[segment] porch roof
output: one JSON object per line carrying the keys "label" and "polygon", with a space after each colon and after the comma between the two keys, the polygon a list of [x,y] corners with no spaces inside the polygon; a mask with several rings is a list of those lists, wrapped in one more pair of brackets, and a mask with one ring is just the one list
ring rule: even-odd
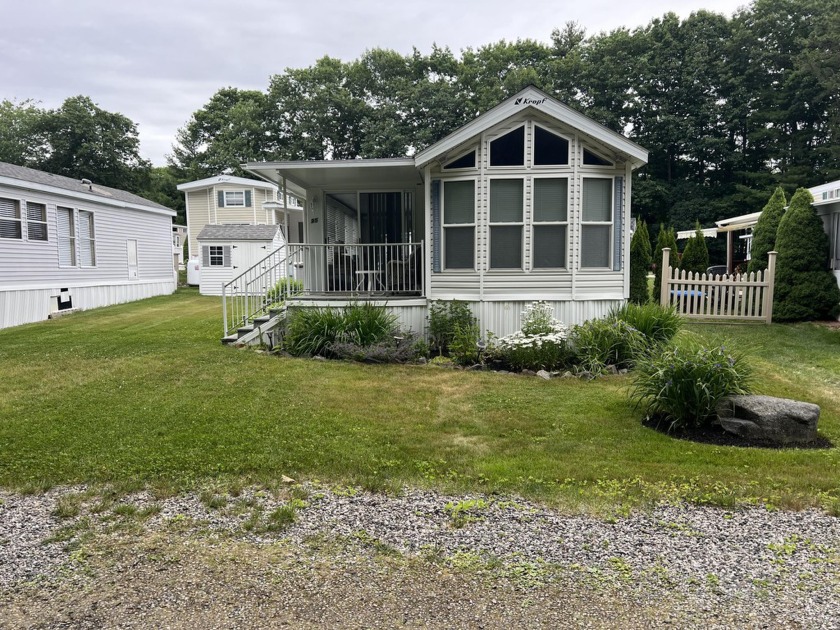
{"label": "porch roof", "polygon": [[422,179],[413,158],[386,158],[381,159],[328,160],[320,161],[251,162],[241,165],[244,169],[266,180],[282,185],[282,178],[304,189],[326,188],[351,190],[384,186],[409,187],[422,183]]}

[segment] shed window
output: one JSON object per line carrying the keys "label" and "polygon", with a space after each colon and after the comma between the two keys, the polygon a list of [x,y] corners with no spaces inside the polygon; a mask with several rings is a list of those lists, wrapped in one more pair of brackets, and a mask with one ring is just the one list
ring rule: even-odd
{"label": "shed window", "polygon": [[613,162],[610,161],[604,158],[585,148],[583,150],[583,165],[606,166],[613,166]]}
{"label": "shed window", "polygon": [[80,260],[81,266],[87,266],[91,267],[96,265],[95,240],[94,215],[92,212],[80,210],[78,214],[79,228],[79,236]]}
{"label": "shed window", "polygon": [[569,162],[569,141],[539,126],[534,126],[534,165],[567,165]]}
{"label": "shed window", "polygon": [[46,213],[46,208],[45,204],[27,202],[27,230],[28,240],[33,241],[48,241],[48,235]]}
{"label": "shed window", "polygon": [[568,178],[535,178],[533,194],[533,268],[566,268],[568,205]]}
{"label": "shed window", "polygon": [[224,250],[223,246],[209,246],[209,266],[224,266]]}
{"label": "shed window", "polygon": [[462,181],[448,181],[443,183],[443,214],[445,269],[474,269],[475,243],[475,180],[464,180]]}
{"label": "shed window", "polygon": [[443,167],[444,170],[475,168],[476,160],[476,151],[473,150],[447,163]]}
{"label": "shed window", "polygon": [[65,207],[57,207],[57,225],[59,249],[59,266],[76,266],[76,235],[74,215],[74,209]]}
{"label": "shed window", "polygon": [[612,219],[612,179],[602,178],[583,178],[583,187],[581,238],[581,268],[604,268],[610,266]]}
{"label": "shed window", "polygon": [[524,166],[524,150],[525,128],[522,126],[490,142],[490,166]]}
{"label": "shed window", "polygon": [[20,202],[12,199],[0,198],[0,238],[17,239],[22,239],[22,227],[20,211]]}
{"label": "shed window", "polygon": [[522,179],[495,179],[490,181],[490,269],[522,269],[523,196],[524,184]]}

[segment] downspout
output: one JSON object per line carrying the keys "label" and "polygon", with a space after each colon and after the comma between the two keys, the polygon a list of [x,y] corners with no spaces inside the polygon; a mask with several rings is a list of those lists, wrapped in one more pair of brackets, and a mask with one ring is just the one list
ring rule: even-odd
{"label": "downspout", "polygon": [[[288,198],[287,193],[286,178],[282,176],[282,193],[283,197],[284,219],[284,237],[286,245],[288,245],[290,241],[289,231],[288,214]],[[287,255],[288,257],[288,250]]]}
{"label": "downspout", "polygon": [[[484,249],[484,256],[478,255],[482,250],[479,244],[480,240],[478,237],[480,224],[478,219],[480,215],[478,209],[484,207],[483,191],[485,186],[485,161],[488,153],[485,149],[486,137],[486,133],[482,133],[481,138],[481,147],[479,181],[479,191],[476,197],[477,201],[476,214],[476,244],[479,279],[479,309],[483,314],[484,306],[484,275],[486,266],[485,259],[488,251],[486,247]],[[489,228],[484,228],[485,235]]]}
{"label": "downspout", "polygon": [[424,230],[425,234],[424,255],[424,294],[428,303],[432,299],[431,290],[432,264],[432,222],[431,199],[431,187],[430,164],[424,167]]}
{"label": "downspout", "polygon": [[582,208],[582,186],[579,180],[579,172],[578,168],[580,151],[579,134],[574,134],[574,150],[572,154],[573,171],[572,186],[574,192],[573,199],[576,201],[571,204],[569,215],[570,239],[573,243],[577,243],[577,247],[570,247],[569,250],[570,255],[575,257],[574,261],[570,261],[571,279],[571,297],[573,302],[577,300],[576,291],[576,276],[581,254],[580,223],[579,215]]}
{"label": "downspout", "polygon": [[632,193],[632,163],[628,161],[625,167],[625,176],[623,208],[624,216],[622,219],[623,232],[622,236],[623,242],[622,246],[623,252],[623,257],[622,262],[624,266],[623,271],[623,282],[624,286],[623,295],[625,300],[629,299],[630,261],[630,241],[629,234],[632,217],[631,199]]}

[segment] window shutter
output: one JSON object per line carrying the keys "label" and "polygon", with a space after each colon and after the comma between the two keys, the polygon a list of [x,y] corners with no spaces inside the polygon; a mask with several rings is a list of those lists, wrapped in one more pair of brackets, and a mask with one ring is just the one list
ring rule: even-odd
{"label": "window shutter", "polygon": [[252,191],[248,190],[246,190],[244,195],[245,201],[245,207],[251,207],[252,205]]}
{"label": "window shutter", "polygon": [[441,215],[440,198],[441,180],[433,180],[430,187],[431,201],[430,199],[432,220],[432,271],[438,274],[441,270]]}
{"label": "window shutter", "polygon": [[206,268],[210,266],[209,246],[202,246],[202,267]]}
{"label": "window shutter", "polygon": [[223,267],[231,267],[231,246],[223,246]]}
{"label": "window shutter", "polygon": [[218,200],[217,204],[219,208],[221,208],[225,207],[225,200],[224,191],[218,191],[217,196],[218,196]]}
{"label": "window shutter", "polygon": [[615,178],[614,193],[614,206],[615,210],[614,225],[614,246],[613,271],[620,271],[622,268],[622,247],[623,205],[623,177],[619,176]]}

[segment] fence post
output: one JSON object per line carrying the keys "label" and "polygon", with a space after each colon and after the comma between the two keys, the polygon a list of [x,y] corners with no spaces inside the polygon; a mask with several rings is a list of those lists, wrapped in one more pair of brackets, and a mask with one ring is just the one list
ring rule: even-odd
{"label": "fence post", "polygon": [[768,254],[768,266],[765,272],[765,280],[767,284],[765,295],[765,302],[764,306],[765,320],[766,324],[772,324],[772,317],[774,297],[775,271],[775,267],[777,252],[771,250]]}
{"label": "fence post", "polygon": [[660,305],[664,307],[669,306],[669,297],[670,285],[669,281],[671,274],[669,265],[670,253],[670,248],[667,247],[662,249],[662,263],[659,272],[661,275],[660,298]]}

